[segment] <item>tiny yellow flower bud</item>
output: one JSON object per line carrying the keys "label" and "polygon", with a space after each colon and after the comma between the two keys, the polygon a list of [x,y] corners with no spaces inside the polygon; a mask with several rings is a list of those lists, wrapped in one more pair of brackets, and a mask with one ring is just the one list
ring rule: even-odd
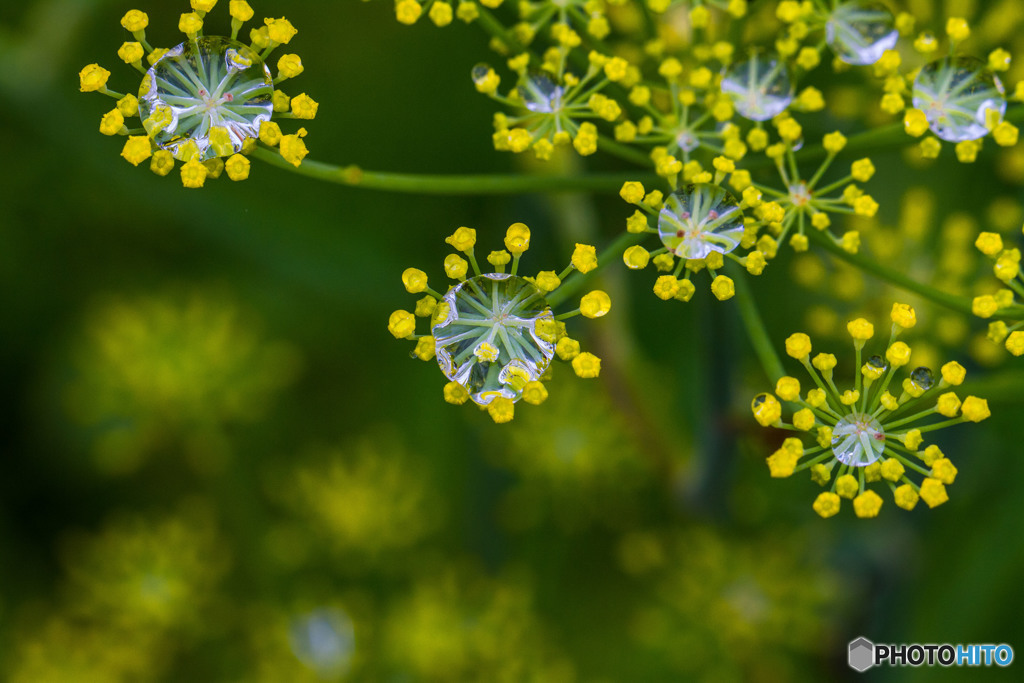
{"label": "tiny yellow flower bud", "polygon": [[97,64],[90,64],[82,69],[80,73],[80,92],[90,92],[104,90],[107,81],[110,75],[109,71],[101,67]]}
{"label": "tiny yellow flower bud", "polygon": [[988,407],[987,400],[978,398],[973,396],[967,396],[964,400],[961,410],[963,417],[972,422],[976,423],[990,417],[991,413]]}
{"label": "tiny yellow flower bud", "polygon": [[225,170],[229,178],[233,181],[240,181],[248,178],[250,171],[250,160],[241,154],[233,154],[225,163]]}
{"label": "tiny yellow flower bud", "polygon": [[724,275],[719,275],[714,278],[711,286],[712,294],[720,301],[724,301],[732,298],[735,294],[735,284],[732,279]]}
{"label": "tiny yellow flower bud", "polygon": [[908,329],[913,328],[916,324],[916,314],[914,308],[907,304],[894,303],[892,308],[891,315],[892,322],[896,325],[904,329]]}
{"label": "tiny yellow flower bud", "polygon": [[595,378],[599,376],[600,372],[601,360],[596,356],[588,352],[583,352],[576,356],[571,363],[576,375],[582,378]]}
{"label": "tiny yellow flower bud", "polygon": [[823,518],[828,518],[833,516],[839,512],[840,506],[840,497],[834,493],[828,492],[822,492],[816,499],[813,505],[814,511]]}
{"label": "tiny yellow flower bud", "polygon": [[580,308],[581,314],[588,318],[596,318],[604,316],[610,311],[611,305],[611,300],[607,293],[600,290],[596,290],[587,294],[581,299]]}
{"label": "tiny yellow flower bud", "polygon": [[865,492],[857,496],[853,501],[854,510],[857,517],[862,518],[873,518],[877,516],[883,503],[882,499],[878,494],[871,490],[866,490]]}
{"label": "tiny yellow flower bud", "polygon": [[292,113],[296,118],[309,120],[315,118],[319,104],[303,92],[302,94],[291,99],[290,105]]}
{"label": "tiny yellow flower bud", "polygon": [[571,258],[572,265],[581,273],[587,273],[597,268],[598,262],[596,252],[596,248],[593,246],[577,243]]}
{"label": "tiny yellow flower bud", "polygon": [[267,18],[264,19],[267,29],[269,38],[272,42],[280,44],[287,44],[298,32],[287,19],[283,17],[279,19]]}
{"label": "tiny yellow flower bud", "polygon": [[794,333],[787,338],[785,344],[787,354],[791,357],[800,360],[808,357],[812,349],[811,341],[808,335],[801,333]]}
{"label": "tiny yellow flower bud", "polygon": [[874,333],[874,328],[872,324],[863,318],[859,318],[848,323],[847,329],[852,338],[857,342],[864,342],[871,339]]}
{"label": "tiny yellow flower bud", "polygon": [[626,249],[623,255],[623,259],[626,266],[631,269],[643,269],[649,264],[650,254],[643,246],[635,245]]}
{"label": "tiny yellow flower bud", "polygon": [[410,293],[420,293],[426,290],[428,281],[427,274],[422,270],[414,268],[407,268],[402,275],[402,282],[406,289]]}
{"label": "tiny yellow flower bud", "polygon": [[751,405],[752,412],[757,422],[764,427],[768,427],[777,423],[781,418],[782,407],[778,400],[771,394],[763,393],[754,398]]}
{"label": "tiny yellow flower bud", "polygon": [[407,338],[413,334],[415,330],[415,317],[410,313],[404,310],[396,310],[391,315],[389,319],[388,328],[389,332],[397,339]]}
{"label": "tiny yellow flower bud", "polygon": [[307,132],[304,128],[300,128],[296,134],[285,135],[280,138],[280,152],[283,158],[294,166],[299,167],[303,158],[308,155],[308,150],[302,138],[306,136]]}
{"label": "tiny yellow flower bud", "polygon": [[469,266],[468,261],[455,254],[449,254],[444,261],[444,269],[448,277],[452,279],[461,280],[465,278]]}
{"label": "tiny yellow flower bud", "polygon": [[187,35],[192,39],[203,29],[203,19],[195,12],[181,14],[178,26],[179,30]]}
{"label": "tiny yellow flower bud", "polygon": [[948,501],[948,495],[943,484],[939,480],[932,478],[926,478],[922,483],[920,489],[920,497],[931,509]]}
{"label": "tiny yellow flower bud", "polygon": [[936,404],[937,412],[946,417],[951,418],[955,418],[959,414],[961,403],[955,392],[947,392],[939,397]]}
{"label": "tiny yellow flower bud", "polygon": [[795,401],[799,400],[800,392],[800,383],[798,379],[788,376],[784,376],[778,380],[775,391],[776,395],[781,399],[785,401]]}
{"label": "tiny yellow flower bud", "polygon": [[556,353],[561,360],[566,361],[571,361],[580,354],[580,346],[579,342],[566,336],[558,340],[555,349]]}
{"label": "tiny yellow flower bud", "polygon": [[529,248],[530,236],[530,230],[525,224],[516,222],[508,228],[504,242],[507,250],[513,254],[518,256],[525,252]]}

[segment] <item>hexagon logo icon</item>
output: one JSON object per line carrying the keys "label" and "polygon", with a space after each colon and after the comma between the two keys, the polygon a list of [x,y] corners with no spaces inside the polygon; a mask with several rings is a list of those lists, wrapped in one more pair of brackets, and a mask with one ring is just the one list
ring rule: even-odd
{"label": "hexagon logo icon", "polygon": [[848,648],[848,663],[851,668],[859,672],[863,672],[872,667],[874,663],[874,644],[870,641],[863,637],[860,637],[850,642]]}

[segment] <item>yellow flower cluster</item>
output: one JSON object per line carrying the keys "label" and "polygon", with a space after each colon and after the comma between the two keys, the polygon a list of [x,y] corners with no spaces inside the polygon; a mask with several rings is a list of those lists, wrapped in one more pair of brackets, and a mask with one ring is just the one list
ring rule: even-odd
{"label": "yellow flower cluster", "polygon": [[[506,423],[514,417],[514,404],[521,399],[538,406],[548,395],[544,382],[550,378],[551,362],[555,357],[570,363],[578,378],[595,378],[600,374],[601,358],[581,350],[579,342],[568,335],[564,321],[578,315],[592,319],[603,317],[611,310],[611,299],[605,291],[595,290],[583,295],[577,309],[555,316],[551,306],[565,300],[575,288],[572,280],[599,268],[596,250],[592,245],[576,244],[569,264],[562,272],[542,271],[533,277],[518,274],[520,258],[529,249],[531,232],[524,223],[513,223],[506,232],[503,250],[489,252],[485,260],[494,270],[482,272],[475,253],[476,230],[462,226],[445,240],[457,251],[444,259],[445,275],[456,283],[447,287],[444,295],[429,286],[426,272],[412,267],[401,274],[406,292],[425,295],[417,301],[414,311],[396,310],[389,317],[388,330],[395,338],[415,340],[414,357],[427,361],[435,359],[450,382],[444,387],[445,401],[459,405],[471,400],[485,409],[497,423]],[[417,318],[429,318],[430,334],[416,334]]]}
{"label": "yellow flower cluster", "polygon": [[[901,332],[918,324],[914,308],[897,302],[892,308],[890,338],[884,354],[872,356],[862,363],[862,349],[875,333],[874,326],[862,317],[849,322],[846,329],[853,341],[858,369],[852,389],[840,391],[834,379],[837,357],[823,352],[812,356],[812,340],[804,333],[793,334],[786,341],[786,354],[800,362],[812,379],[812,388],[805,390],[795,376],[780,377],[773,393],[761,393],[753,399],[752,412],[759,425],[795,432],[766,460],[772,477],[782,478],[807,469],[816,484],[831,487],[816,498],[813,508],[821,517],[831,517],[839,511],[842,499],[851,500],[857,517],[876,517],[884,500],[867,485],[881,481],[889,488],[897,506],[910,511],[921,499],[931,508],[948,501],[946,487],[954,482],[958,470],[936,445],[924,445],[924,433],[966,422],[980,422],[991,415],[986,400],[972,396],[961,399],[953,389],[965,380],[964,367],[953,361],[942,366],[938,382],[927,367],[918,367],[896,385],[896,369],[910,366],[911,347],[896,339]],[[789,423],[783,422],[783,403],[794,407]],[[924,477],[919,485],[907,475],[916,473]],[[812,439],[808,445],[802,435]]]}
{"label": "yellow flower cluster", "polygon": [[[249,177],[251,156],[260,144],[276,149],[286,162],[298,167],[307,153],[304,128],[286,136],[272,118],[314,119],[319,104],[304,93],[292,98],[275,86],[305,71],[300,56],[285,53],[277,61],[277,77],[273,77],[264,62],[276,47],[289,43],[298,32],[286,18],[266,18],[263,26],[251,30],[249,46],[237,41],[243,24],[255,15],[250,5],[243,0],[230,0],[231,37],[204,35],[207,14],[216,4],[216,0],[191,0],[192,12],[181,14],[178,27],[187,40],[173,49],[153,48],[145,39],[150,17],[144,12],[130,9],[120,22],[134,39],[121,45],[117,56],[144,76],[137,96],[117,92],[106,87],[111,72],[95,63],[87,66],[80,72],[80,91],[102,93],[117,100],[116,107],[101,117],[100,132],[109,136],[119,135],[127,137],[120,156],[136,167],[148,160],[150,169],[160,177],[172,173],[178,160],[183,187],[202,188],[207,180],[225,175],[236,182]],[[214,55],[213,65],[229,60],[230,69],[188,77],[188,62],[197,55]],[[142,121],[140,126],[130,127],[125,121],[137,117]],[[262,79],[263,87],[252,87]]]}

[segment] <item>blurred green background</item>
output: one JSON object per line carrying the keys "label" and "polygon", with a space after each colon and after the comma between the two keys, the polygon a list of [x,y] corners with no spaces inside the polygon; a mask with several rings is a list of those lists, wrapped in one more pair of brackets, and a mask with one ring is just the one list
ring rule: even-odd
{"label": "blurred green background", "polygon": [[[691,304],[663,303],[650,295],[650,277],[613,266],[599,280],[615,301],[612,314],[576,332],[605,360],[600,381],[581,381],[559,366],[543,407],[521,406],[513,423],[495,426],[485,412],[443,403],[438,368],[409,358],[410,346],[385,330],[390,311],[413,306],[398,277],[412,265],[440,278],[445,236],[462,224],[476,228],[481,249],[497,248],[508,224],[522,220],[535,231],[526,270],[562,268],[576,240],[604,245],[623,229],[627,207],[615,196],[420,197],[334,187],[256,163],[248,182],[210,181],[198,192],[123,162],[118,141],[96,132],[106,99],[78,92],[77,71],[93,61],[112,69],[111,88],[131,92],[138,78],[114,53],[127,36],[117,22],[132,5],[105,0],[37,0],[0,6],[0,175],[0,261],[4,471],[0,478],[0,676],[11,681],[755,681],[847,679],[846,642],[861,634],[877,642],[1022,643],[1024,501],[1020,364],[968,349],[982,324],[963,320],[949,348],[931,339],[940,361],[957,358],[987,384],[992,420],[942,433],[939,442],[961,470],[947,505],[905,513],[887,501],[878,520],[820,519],[809,508],[817,490],[804,479],[770,480],[763,460],[777,445],[749,416],[749,399],[771,386],[750,352],[732,302],[717,304],[701,288]],[[313,159],[407,172],[484,173],[522,169],[490,146],[492,103],[473,92],[468,70],[486,56],[486,38],[474,27],[399,26],[388,2],[254,2],[257,17],[286,15],[300,31],[288,48],[300,54],[308,70],[285,89],[308,93],[322,105],[306,140]],[[897,224],[908,187],[932,188],[908,209],[932,202],[933,234],[913,257],[928,276],[958,211],[986,230],[1003,222],[1019,237],[1020,188],[1012,157],[965,168],[947,158],[924,170],[891,153],[874,157],[880,174],[869,188],[883,206],[880,232]],[[856,311],[884,315],[895,294],[869,279],[827,291],[796,285],[785,253],[754,289],[778,349],[788,333]],[[183,2],[148,3],[151,42],[174,45]],[[962,678],[963,670],[872,671],[878,679]],[[849,367],[848,343],[838,338],[819,342]],[[972,679],[1010,679],[1010,670],[971,670]],[[821,130],[862,126],[827,114]],[[850,274],[826,258],[821,267],[839,282]],[[226,9],[218,6],[207,23],[227,30]],[[590,169],[616,169],[612,161],[592,159]],[[919,317],[947,315],[920,304]]]}

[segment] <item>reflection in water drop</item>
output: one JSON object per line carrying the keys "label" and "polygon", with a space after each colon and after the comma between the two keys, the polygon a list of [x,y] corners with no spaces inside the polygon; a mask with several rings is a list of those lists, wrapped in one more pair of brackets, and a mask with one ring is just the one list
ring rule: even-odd
{"label": "reflection in water drop", "polygon": [[914,82],[913,95],[913,105],[924,112],[933,133],[941,139],[951,142],[959,142],[981,138],[987,134],[990,117],[996,122],[1000,121],[1005,113],[1007,105],[1002,84],[986,67],[982,61],[972,57],[947,57],[933,62],[922,68]]}
{"label": "reflection in water drop", "polygon": [[929,390],[934,384],[934,377],[932,372],[928,367],[920,366],[911,372],[910,379],[914,386],[920,390],[925,391]]}
{"label": "reflection in water drop", "polygon": [[553,113],[559,111],[562,106],[563,89],[547,76],[542,74],[530,74],[523,79],[522,83],[518,86],[517,91],[526,109],[539,113]]}
{"label": "reflection in water drop", "polygon": [[785,111],[794,98],[793,86],[784,62],[774,56],[754,54],[746,61],[734,65],[725,72],[721,85],[722,91],[732,99],[736,111],[745,118],[756,121],[766,121]]}
{"label": "reflection in water drop", "polygon": [[352,620],[344,611],[334,608],[319,608],[305,615],[292,619],[289,631],[289,639],[293,654],[306,666],[314,671],[323,679],[334,679],[344,674],[349,669],[355,646],[355,635]]}
{"label": "reflection in water drop", "polygon": [[732,251],[738,246],[744,231],[743,215],[735,198],[726,190],[716,185],[706,184],[696,184],[677,191],[668,196],[659,216],[658,227],[660,239],[669,251],[680,258],[692,259],[705,258],[713,251],[724,254]]}
{"label": "reflection in water drop", "polygon": [[486,63],[478,63],[471,69],[471,77],[475,85],[481,85],[486,82],[488,75],[492,68]]}
{"label": "reflection in water drop", "polygon": [[539,289],[523,278],[507,274],[485,274],[467,280],[449,291],[444,300],[448,305],[448,316],[433,327],[438,363],[447,377],[463,385],[477,404],[486,405],[500,396],[514,400],[519,399],[526,384],[541,377],[554,355],[554,339],[550,334],[536,330],[539,322],[551,324],[554,320],[551,310]]}
{"label": "reflection in water drop", "polygon": [[[205,37],[180,44],[168,52],[148,70],[139,92],[140,117],[157,146],[177,154],[181,146],[190,141],[195,143],[201,161],[240,152],[246,139],[258,137],[260,125],[271,119],[273,82],[269,71],[257,53],[241,43],[223,37]],[[223,129],[222,133],[211,140],[211,131],[215,128]]]}
{"label": "reflection in water drop", "polygon": [[836,424],[833,430],[832,445],[833,454],[841,463],[856,467],[865,467],[877,461],[881,456],[885,447],[885,433],[879,421],[868,414],[856,412],[842,417]]}
{"label": "reflection in water drop", "polygon": [[894,48],[900,35],[895,28],[893,15],[880,3],[867,0],[854,0],[839,5],[832,13],[826,24],[826,40],[841,61],[854,65],[866,65],[876,63],[885,51]]}

